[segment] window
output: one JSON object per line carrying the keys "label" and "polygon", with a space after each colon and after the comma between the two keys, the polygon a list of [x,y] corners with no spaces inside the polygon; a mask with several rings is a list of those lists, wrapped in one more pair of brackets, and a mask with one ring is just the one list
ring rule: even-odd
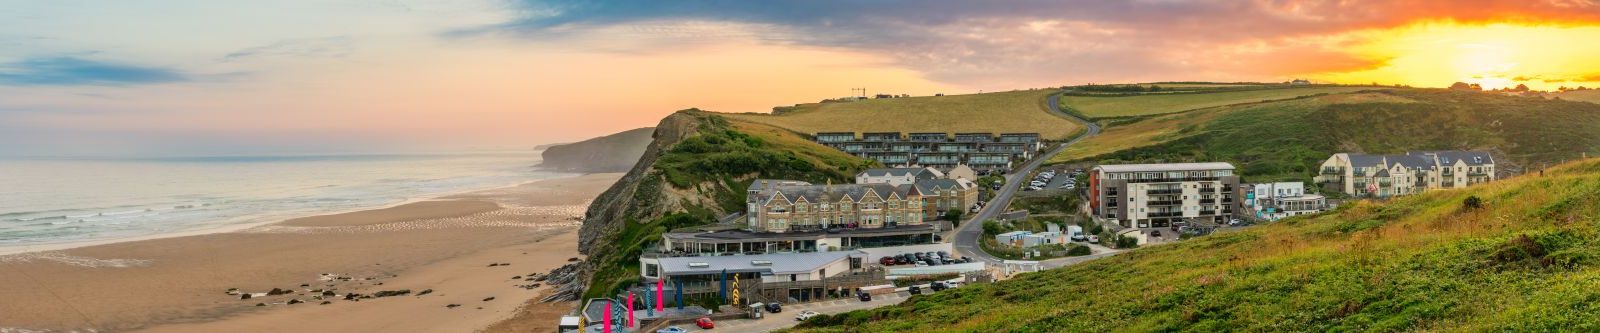
{"label": "window", "polygon": [[646,276],[654,277],[658,277],[658,271],[659,269],[657,264],[646,264],[645,266]]}

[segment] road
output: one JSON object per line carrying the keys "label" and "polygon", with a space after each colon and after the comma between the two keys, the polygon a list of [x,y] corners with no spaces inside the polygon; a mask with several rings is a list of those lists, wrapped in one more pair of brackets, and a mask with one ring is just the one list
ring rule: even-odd
{"label": "road", "polygon": [[[1089,137],[1099,134],[1101,129],[1098,125],[1060,110],[1059,99],[1061,93],[1048,96],[1046,103],[1050,112],[1072,119],[1086,126],[1086,132],[1031,160],[1005,177],[1006,183],[993,199],[992,199],[969,220],[964,222],[959,228],[953,242],[955,251],[963,257],[970,257],[994,265],[1001,264],[1002,260],[983,252],[978,244],[982,236],[982,221],[995,218],[1008,206],[1009,202],[1024,182],[1028,181],[1027,177],[1045,161],[1061,152],[1069,146]],[[1100,257],[1097,255],[1089,257]]]}
{"label": "road", "polygon": [[718,321],[715,328],[711,330],[702,330],[692,325],[678,326],[689,332],[716,332],[720,331],[733,332],[768,332],[792,327],[800,323],[794,319],[800,312],[808,310],[829,315],[898,304],[910,297],[909,293],[903,291],[891,294],[876,296],[869,302],[862,302],[852,298],[845,298],[819,302],[785,305],[781,313],[766,313],[762,319],[742,319]]}

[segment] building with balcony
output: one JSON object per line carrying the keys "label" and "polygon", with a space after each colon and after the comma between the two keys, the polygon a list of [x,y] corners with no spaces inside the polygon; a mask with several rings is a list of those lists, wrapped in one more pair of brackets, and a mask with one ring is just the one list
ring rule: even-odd
{"label": "building with balcony", "polygon": [[1088,184],[1091,212],[1095,218],[1114,221],[1127,228],[1166,227],[1173,222],[1188,221],[1224,223],[1233,217],[1238,177],[1233,174],[1235,167],[1228,163],[1205,163],[1099,165],[1090,170]]}
{"label": "building with balcony", "polygon": [[855,184],[872,184],[909,185],[922,181],[940,179],[945,178],[945,174],[936,169],[928,168],[876,168],[866,170],[856,175]]}
{"label": "building with balcony", "polygon": [[922,195],[915,186],[882,184],[806,185],[772,186],[765,184],[751,184],[761,191],[747,191],[747,226],[749,230],[761,232],[779,232],[806,231],[845,227],[854,228],[876,228],[906,224],[921,224],[924,220]]}
{"label": "building with balcony", "polygon": [[1293,216],[1315,214],[1334,208],[1323,195],[1305,193],[1304,184],[1299,182],[1278,182],[1244,185],[1246,192],[1243,205],[1248,208],[1249,213],[1258,218],[1274,221],[1280,219]]}
{"label": "building with balcony", "polygon": [[1336,153],[1322,163],[1318,176],[1313,180],[1326,191],[1336,191],[1355,197],[1371,197],[1380,198],[1420,193],[1427,190],[1460,188],[1495,180],[1497,176],[1493,157],[1488,152],[1468,151],[1422,151],[1403,154],[1377,155],[1350,153]]}
{"label": "building with balcony", "polygon": [[1008,171],[1012,162],[1033,158],[1043,146],[1038,133],[1003,133],[997,136],[992,133],[958,133],[950,136],[944,133],[921,132],[904,135],[896,132],[864,132],[859,139],[851,132],[823,132],[815,134],[816,143],[863,158],[877,161],[889,167],[932,167],[944,172],[965,164],[976,171],[984,173]]}

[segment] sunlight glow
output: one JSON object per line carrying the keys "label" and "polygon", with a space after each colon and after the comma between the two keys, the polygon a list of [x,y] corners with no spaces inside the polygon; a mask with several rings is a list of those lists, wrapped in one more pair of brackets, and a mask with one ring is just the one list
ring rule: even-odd
{"label": "sunlight glow", "polygon": [[1480,84],[1485,89],[1509,88],[1523,83],[1536,90],[1554,90],[1559,86],[1600,85],[1600,63],[1592,61],[1600,54],[1600,43],[1573,43],[1573,41],[1600,41],[1600,27],[1508,24],[1471,25],[1445,22],[1415,24],[1403,28],[1354,32],[1369,42],[1355,44],[1350,51],[1381,63],[1374,68],[1340,73],[1325,73],[1320,76],[1332,82],[1357,83],[1405,84],[1426,87],[1442,87],[1457,81]]}

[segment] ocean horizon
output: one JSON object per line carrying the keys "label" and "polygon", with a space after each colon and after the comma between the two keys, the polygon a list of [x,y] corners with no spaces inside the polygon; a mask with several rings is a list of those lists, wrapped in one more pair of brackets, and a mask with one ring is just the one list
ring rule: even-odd
{"label": "ocean horizon", "polygon": [[281,154],[210,156],[88,157],[0,157],[0,254],[26,252],[259,225],[294,218],[383,207],[416,200],[518,184],[568,175],[536,168],[541,161],[538,150],[497,150],[491,151],[355,154]]}

